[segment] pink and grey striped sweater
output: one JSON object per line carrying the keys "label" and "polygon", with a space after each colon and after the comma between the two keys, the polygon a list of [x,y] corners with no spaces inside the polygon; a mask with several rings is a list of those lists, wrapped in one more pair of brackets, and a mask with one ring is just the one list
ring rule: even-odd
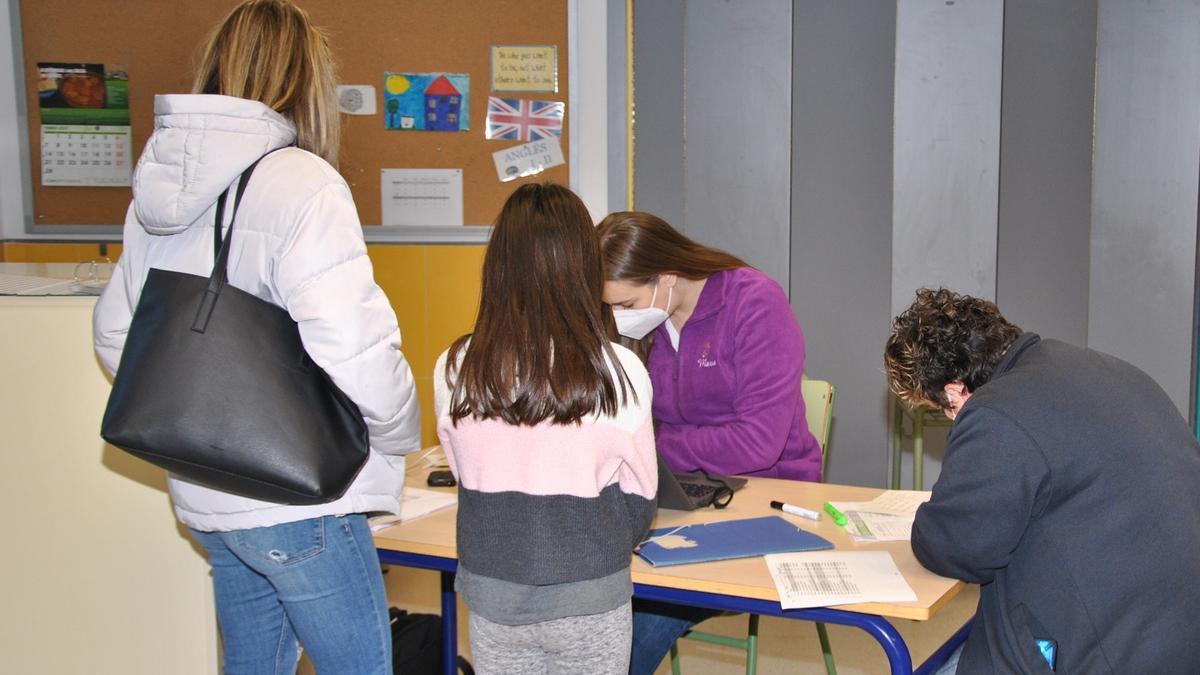
{"label": "pink and grey striped sweater", "polygon": [[627,602],[632,592],[629,570],[632,548],[644,538],[654,517],[657,469],[651,414],[651,385],[646,369],[631,351],[614,344],[615,351],[633,386],[616,416],[596,415],[571,425],[511,426],[499,420],[462,419],[454,426],[449,416],[451,386],[446,381],[446,352],[441,355],[433,372],[438,436],[460,486],[457,537],[459,564],[456,588],[472,611],[493,622],[514,625],[608,611]]}

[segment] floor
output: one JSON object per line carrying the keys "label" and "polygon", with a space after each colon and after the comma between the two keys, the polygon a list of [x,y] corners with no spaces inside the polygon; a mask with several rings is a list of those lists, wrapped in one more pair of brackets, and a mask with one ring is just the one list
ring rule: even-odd
{"label": "floor", "polygon": [[[824,673],[815,629],[807,623],[764,616],[760,624],[759,673],[763,675]],[[955,598],[933,619],[927,622],[896,620],[892,621],[909,646],[915,664],[919,664],[972,616],[978,601],[978,590],[969,586]],[[842,675],[875,675],[888,672],[887,660],[877,642],[858,629],[830,625],[828,629],[838,671]],[[413,612],[440,613],[439,576],[433,572],[391,566],[385,574],[390,603]],[[688,675],[714,675],[744,672],[744,654],[732,649],[686,640],[680,646],[682,672]],[[719,617],[703,624],[705,630],[743,637],[747,620],[744,616]],[[459,602],[459,652],[469,657],[465,607]],[[665,660],[655,675],[670,674],[669,665]],[[311,669],[302,668],[300,673],[311,673]]]}

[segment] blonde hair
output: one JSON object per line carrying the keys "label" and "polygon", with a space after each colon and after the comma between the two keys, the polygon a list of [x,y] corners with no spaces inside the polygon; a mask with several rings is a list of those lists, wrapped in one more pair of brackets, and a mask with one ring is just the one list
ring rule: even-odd
{"label": "blonde hair", "polygon": [[336,167],[340,138],[340,123],[336,103],[336,68],[325,35],[311,23],[308,14],[289,0],[248,0],[235,8],[213,32],[205,44],[193,90],[196,94],[218,94],[258,101],[292,120],[297,130],[296,146],[318,155]]}

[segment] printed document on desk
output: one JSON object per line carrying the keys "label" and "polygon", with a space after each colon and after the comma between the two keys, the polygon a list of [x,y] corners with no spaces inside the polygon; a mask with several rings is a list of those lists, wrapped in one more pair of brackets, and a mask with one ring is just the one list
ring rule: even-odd
{"label": "printed document on desk", "polygon": [[399,515],[387,515],[372,517],[370,521],[371,531],[378,531],[400,522],[404,522],[456,505],[457,497],[455,493],[437,491],[405,486],[403,490]]}
{"label": "printed document on desk", "polygon": [[896,566],[889,551],[825,551],[819,552],[766,555],[766,561],[780,597],[780,604],[783,609],[823,607],[870,602],[894,602],[917,601],[916,595]]}
{"label": "printed document on desk", "polygon": [[654,567],[758,556],[774,553],[833,549],[832,543],[817,535],[806,531],[778,516],[768,516],[756,518],[723,521],[654,530],[636,552]]}
{"label": "printed document on desk", "polygon": [[930,491],[889,490],[868,502],[831,502],[833,506],[846,515],[850,522],[846,526],[846,531],[857,541],[906,541],[911,539],[911,531],[917,508],[932,497]]}
{"label": "printed document on desk", "polygon": [[914,517],[918,507],[931,498],[931,491],[898,490],[888,490],[862,506],[862,510],[874,513]]}
{"label": "printed document on desk", "polygon": [[846,515],[849,521],[845,526],[845,530],[856,541],[911,541],[911,531],[914,521],[913,516],[899,516],[875,513],[863,510],[860,503],[836,503],[835,505]]}

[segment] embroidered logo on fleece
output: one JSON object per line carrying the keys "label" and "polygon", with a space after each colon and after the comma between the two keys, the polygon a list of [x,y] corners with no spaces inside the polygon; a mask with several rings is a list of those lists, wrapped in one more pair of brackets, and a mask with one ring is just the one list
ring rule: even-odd
{"label": "embroidered logo on fleece", "polygon": [[717,363],[715,359],[710,358],[711,346],[711,341],[706,340],[703,346],[703,348],[697,361],[697,365],[702,368],[716,367]]}

